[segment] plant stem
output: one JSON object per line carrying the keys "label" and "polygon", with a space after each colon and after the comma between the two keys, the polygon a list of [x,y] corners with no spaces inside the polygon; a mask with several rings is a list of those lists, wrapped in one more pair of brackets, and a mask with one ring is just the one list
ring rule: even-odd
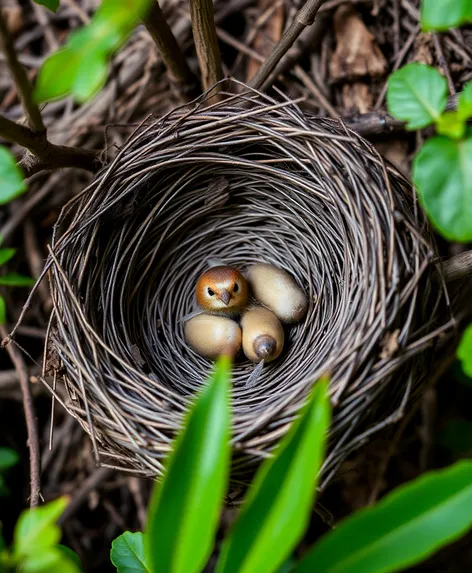
{"label": "plant stem", "polygon": [[20,383],[23,399],[23,404],[26,422],[30,457],[30,485],[31,489],[30,500],[30,507],[35,507],[39,505],[40,491],[40,457],[39,440],[36,419],[29,379],[28,371],[20,351],[11,343],[4,326],[0,326],[0,334],[3,339],[2,346],[5,347],[16,370]]}
{"label": "plant stem", "polygon": [[190,8],[192,27],[195,44],[202,77],[202,86],[204,91],[206,91],[223,78],[219,46],[216,31],[212,0],[190,0]]}
{"label": "plant stem", "polygon": [[183,53],[171,29],[166,20],[157,0],[151,3],[149,10],[142,21],[155,43],[164,63],[173,82],[177,85],[178,89],[184,100],[193,99],[199,95],[196,79],[190,69]]}
{"label": "plant stem", "polygon": [[18,60],[14,46],[6,25],[2,10],[0,10],[0,48],[4,53],[7,65],[13,77],[15,83],[29,124],[32,129],[38,133],[45,132],[46,129],[43,122],[39,108],[33,99],[32,88],[27,76],[25,70]]}
{"label": "plant stem", "polygon": [[292,23],[279,41],[274,47],[272,51],[249,83],[250,87],[256,89],[260,89],[273,71],[281,59],[287,52],[297,39],[303,30],[308,26],[312,25],[315,17],[318,11],[325,0],[308,0],[296,15]]}

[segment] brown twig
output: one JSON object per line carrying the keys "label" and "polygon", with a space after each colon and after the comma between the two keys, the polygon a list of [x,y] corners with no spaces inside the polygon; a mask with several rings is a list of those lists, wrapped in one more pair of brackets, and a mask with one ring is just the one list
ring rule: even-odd
{"label": "brown twig", "polygon": [[30,127],[36,132],[41,133],[45,133],[46,129],[42,120],[40,111],[32,96],[32,89],[25,70],[18,60],[14,46],[6,25],[2,10],[0,10],[0,48],[3,52],[5,56],[7,65],[11,73],[15,83]]}
{"label": "brown twig", "polygon": [[176,84],[179,91],[185,101],[199,96],[196,79],[190,69],[183,53],[157,1],[152,2],[149,10],[142,21],[155,43],[165,65],[169,73],[171,80]]}
{"label": "brown twig", "polygon": [[468,278],[472,278],[472,250],[470,250],[465,252],[455,255],[444,261],[443,262],[443,269],[446,282],[454,282],[454,281]]}
{"label": "brown twig", "polygon": [[278,63],[294,43],[305,28],[313,24],[314,19],[324,0],[308,0],[304,6],[299,10],[292,23],[284,34],[281,39],[274,47],[272,51],[248,85],[255,89],[260,89],[276,67]]}
{"label": "brown twig", "polygon": [[190,0],[190,10],[193,34],[202,77],[202,87],[205,92],[224,77],[223,76],[220,53],[216,31],[213,9],[213,5],[211,0]]}
{"label": "brown twig", "polygon": [[0,324],[0,333],[3,340],[2,344],[6,349],[17,372],[21,388],[27,429],[30,464],[30,507],[35,507],[39,505],[41,484],[40,479],[40,455],[39,440],[33,401],[29,380],[29,376],[27,368],[21,354],[8,338],[8,334],[4,326]]}

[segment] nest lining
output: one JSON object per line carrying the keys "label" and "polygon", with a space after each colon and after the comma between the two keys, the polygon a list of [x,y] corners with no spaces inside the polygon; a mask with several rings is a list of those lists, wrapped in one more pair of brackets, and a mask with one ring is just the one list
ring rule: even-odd
{"label": "nest lining", "polygon": [[212,257],[243,270],[251,263],[267,261],[288,271],[312,301],[305,321],[289,329],[283,356],[264,368],[254,388],[246,385],[254,364],[239,360],[233,368],[233,488],[247,484],[259,464],[284,435],[317,378],[327,371],[332,373],[330,388],[334,409],[330,451],[323,469],[324,486],[345,456],[382,426],[398,419],[413,389],[420,385],[425,373],[425,349],[432,347],[439,332],[437,314],[444,292],[431,288],[434,253],[427,224],[408,181],[381,158],[372,146],[337,121],[306,116],[291,101],[278,102],[249,90],[204,108],[203,102],[178,109],[159,120],[148,119],[86,189],[63,209],[54,234],[48,265],[54,306],[47,340],[45,367],[56,383],[64,382],[70,398],[64,405],[91,435],[97,462],[149,476],[159,475],[186,408],[212,366],[185,345],[182,318],[195,310],[194,285]]}

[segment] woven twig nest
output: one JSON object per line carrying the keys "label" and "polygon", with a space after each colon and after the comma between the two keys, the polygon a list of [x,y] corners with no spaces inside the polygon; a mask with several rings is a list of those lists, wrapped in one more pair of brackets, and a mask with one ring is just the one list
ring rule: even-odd
{"label": "woven twig nest", "polygon": [[182,318],[195,310],[194,289],[198,277],[207,267],[208,258],[217,258],[242,270],[260,260],[288,270],[312,301],[306,320],[288,330],[285,350],[279,359],[264,367],[255,387],[245,386],[255,365],[241,359],[233,367],[233,488],[246,484],[259,464],[283,437],[318,377],[328,371],[334,412],[329,454],[323,469],[324,485],[344,457],[378,429],[398,419],[410,395],[425,375],[424,350],[433,345],[439,328],[435,317],[442,293],[431,288],[434,256],[427,224],[409,183],[366,142],[338,121],[306,117],[294,102],[277,102],[250,90],[211,106],[193,105],[176,110],[162,119],[146,121],[84,191],[63,209],[52,244],[49,266],[54,306],[46,350],[46,370],[56,384],[64,383],[70,399],[64,405],[91,436],[98,462],[148,476],[159,475],[187,406],[208,375],[212,365],[185,346]]}

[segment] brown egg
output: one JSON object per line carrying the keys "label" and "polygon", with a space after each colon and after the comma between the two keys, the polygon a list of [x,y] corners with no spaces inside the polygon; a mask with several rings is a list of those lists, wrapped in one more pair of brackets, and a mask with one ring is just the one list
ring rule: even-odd
{"label": "brown egg", "polygon": [[285,323],[296,323],[303,319],[307,312],[308,308],[308,299],[304,292],[300,289],[291,276],[285,271],[270,264],[258,263],[250,267],[248,271],[248,282],[253,295],[262,304],[274,312],[281,321]]}
{"label": "brown egg", "polygon": [[244,353],[248,359],[254,362],[259,362],[262,360],[269,362],[277,358],[283,350],[284,338],[284,331],[282,326],[276,315],[271,311],[263,307],[256,307],[245,312],[241,320],[242,336],[242,344]]}
{"label": "brown egg", "polygon": [[222,354],[227,354],[233,357],[238,353],[241,348],[242,338],[241,330],[238,324],[234,321],[226,317],[204,314],[200,314],[187,321],[184,328],[185,339],[189,346],[198,354],[206,358],[215,359]]}
{"label": "brown egg", "polygon": [[235,268],[226,266],[217,266],[211,268],[202,275],[198,281],[196,289],[197,302],[201,308],[211,313],[227,315],[229,316],[239,314],[246,308],[248,300],[248,291],[247,282],[244,276]]}

